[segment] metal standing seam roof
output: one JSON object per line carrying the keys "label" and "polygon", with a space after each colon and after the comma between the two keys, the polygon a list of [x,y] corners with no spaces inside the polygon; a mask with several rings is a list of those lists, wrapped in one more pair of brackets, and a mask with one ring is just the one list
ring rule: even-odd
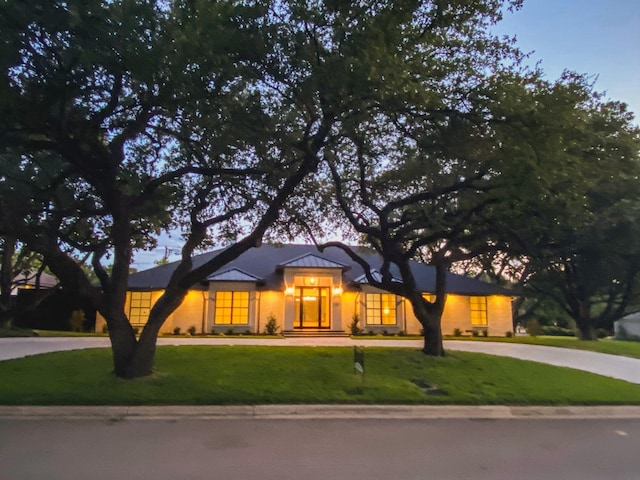
{"label": "metal standing seam roof", "polygon": [[[354,281],[354,282],[362,284],[368,284],[369,282],[368,278],[367,278],[366,274],[364,274],[352,280]],[[371,275],[376,281],[381,282],[383,278],[381,273],[378,270],[375,269],[371,270]],[[396,282],[401,283],[402,281],[394,276],[392,276],[392,282]]]}
{"label": "metal standing seam roof", "polygon": [[207,277],[206,280],[211,281],[225,281],[248,282],[258,282],[263,280],[263,279],[252,274],[244,271],[238,268],[232,268],[224,271],[217,272]]}
{"label": "metal standing seam roof", "polygon": [[[283,268],[342,268],[343,285],[348,289],[358,289],[364,273],[362,267],[351,259],[344,251],[335,247],[328,247],[321,252],[313,245],[286,244],[282,245],[264,244],[260,247],[250,249],[218,271],[203,279],[194,289],[205,289],[209,281],[255,281],[259,290],[284,290]],[[516,293],[506,288],[454,273],[447,273],[447,292],[453,294],[485,296],[490,295],[502,295],[511,296]],[[173,262],[169,264],[131,274],[129,278],[129,288],[133,290],[164,289],[179,262]],[[417,286],[422,293],[433,293],[435,289],[435,267],[412,260],[411,267],[414,274]],[[375,251],[362,247],[351,247],[375,270],[379,270],[383,262]],[[222,250],[217,250],[193,257],[193,268],[197,268],[215,257]],[[393,265],[390,272],[396,280],[402,278],[397,268]]]}
{"label": "metal standing seam roof", "polygon": [[280,268],[339,268],[343,269],[348,267],[347,265],[329,260],[310,253],[293,258],[277,266]]}

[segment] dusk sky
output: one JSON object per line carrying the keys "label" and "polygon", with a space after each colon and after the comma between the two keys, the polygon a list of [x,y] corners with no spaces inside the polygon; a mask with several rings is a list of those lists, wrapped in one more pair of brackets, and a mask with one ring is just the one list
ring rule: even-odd
{"label": "dusk sky", "polygon": [[522,9],[514,13],[506,13],[504,20],[493,30],[501,34],[516,35],[520,48],[526,52],[532,52],[531,63],[539,61],[549,80],[559,77],[564,69],[597,76],[595,91],[606,91],[607,97],[627,103],[631,111],[635,113],[636,123],[640,123],[640,0],[525,0]]}
{"label": "dusk sky", "polygon": [[[523,8],[515,13],[507,13],[503,21],[493,29],[500,35],[516,35],[520,48],[526,52],[532,52],[530,59],[532,65],[539,61],[549,80],[558,78],[564,69],[597,76],[595,90],[606,93],[608,98],[626,102],[630,110],[636,114],[636,123],[640,124],[640,0],[525,0]],[[171,239],[164,235],[160,238],[159,247],[151,252],[137,252],[133,265],[140,270],[154,267],[153,261],[163,256],[165,245],[174,248],[169,260],[177,260],[181,242],[179,234],[173,234]]]}

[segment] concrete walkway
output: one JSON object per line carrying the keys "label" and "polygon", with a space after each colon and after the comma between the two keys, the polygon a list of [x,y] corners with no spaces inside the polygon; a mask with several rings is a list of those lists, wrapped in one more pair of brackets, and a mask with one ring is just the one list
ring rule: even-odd
{"label": "concrete walkway", "polygon": [[[640,384],[640,359],[631,358],[586,351],[553,347],[509,343],[462,341],[445,341],[445,349],[452,351],[464,351],[510,357],[544,363],[556,366],[572,368]],[[419,348],[423,345],[421,340],[398,340],[352,339],[347,337],[331,338],[322,337],[269,339],[251,338],[182,338],[160,337],[157,345],[252,345],[275,346],[335,346],[394,347]],[[30,337],[28,338],[0,338],[0,360],[5,360],[49,352],[93,348],[107,348],[111,345],[107,337]]]}

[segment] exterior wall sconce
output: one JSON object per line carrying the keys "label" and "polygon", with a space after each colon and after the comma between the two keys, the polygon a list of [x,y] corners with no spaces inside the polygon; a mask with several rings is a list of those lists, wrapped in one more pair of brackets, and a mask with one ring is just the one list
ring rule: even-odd
{"label": "exterior wall sconce", "polygon": [[309,280],[310,284],[313,285],[316,283],[316,278],[314,277],[310,277]]}
{"label": "exterior wall sconce", "polygon": [[290,296],[294,295],[295,291],[294,287],[290,286],[285,288],[285,295]]}
{"label": "exterior wall sconce", "polygon": [[333,288],[333,294],[337,296],[342,294],[343,292],[343,291],[342,287],[338,286]]}

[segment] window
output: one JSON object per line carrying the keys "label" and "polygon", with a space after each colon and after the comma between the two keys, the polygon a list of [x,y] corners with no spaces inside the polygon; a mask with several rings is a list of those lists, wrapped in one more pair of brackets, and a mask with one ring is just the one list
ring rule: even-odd
{"label": "window", "polygon": [[471,324],[474,326],[487,326],[488,322],[487,315],[487,297],[469,297],[470,303]]}
{"label": "window", "polygon": [[434,294],[422,294],[422,297],[427,301],[431,303],[435,303],[436,299],[436,295]]}
{"label": "window", "polygon": [[370,325],[396,325],[396,304],[395,295],[391,294],[366,294],[366,323]]}
{"label": "window", "polygon": [[245,291],[217,291],[215,297],[215,308],[214,323],[228,325],[249,324],[249,292]]}
{"label": "window", "polygon": [[152,292],[148,291],[146,292],[130,292],[130,299],[129,320],[132,325],[143,325],[147,323],[152,303]]}

